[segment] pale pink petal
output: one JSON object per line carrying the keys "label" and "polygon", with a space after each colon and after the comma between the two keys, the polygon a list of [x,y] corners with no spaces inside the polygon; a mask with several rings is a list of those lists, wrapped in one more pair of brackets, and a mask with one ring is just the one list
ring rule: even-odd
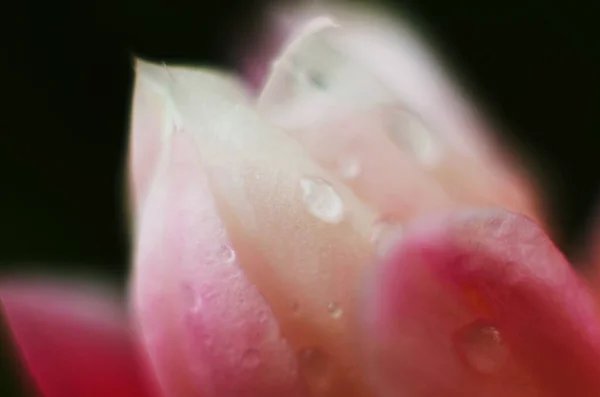
{"label": "pale pink petal", "polygon": [[[269,73],[256,103],[261,114],[296,138],[322,166],[334,172],[350,160],[358,163],[362,171],[361,175],[347,182],[359,197],[391,219],[402,220],[451,205],[473,205],[501,207],[533,217],[545,223],[542,204],[535,193],[536,183],[515,160],[514,149],[500,144],[492,132],[496,128],[485,121],[447,73],[432,47],[419,37],[406,20],[395,19],[376,7],[326,6],[276,9],[269,37],[286,37],[279,49],[274,50],[273,40],[259,49],[255,62],[268,62]],[[417,141],[418,149],[408,141]]]}
{"label": "pale pink petal", "polygon": [[135,269],[133,291],[133,303],[146,349],[165,395],[177,397],[196,396],[210,397],[303,396],[298,380],[294,353],[280,333],[277,321],[261,294],[247,279],[239,264],[239,260],[217,211],[200,160],[199,153],[190,134],[186,132],[176,132],[165,145],[165,154],[155,181],[141,215],[134,259]]}

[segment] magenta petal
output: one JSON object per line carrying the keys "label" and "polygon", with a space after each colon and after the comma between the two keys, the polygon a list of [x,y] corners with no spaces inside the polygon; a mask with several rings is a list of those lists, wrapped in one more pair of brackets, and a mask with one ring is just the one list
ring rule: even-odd
{"label": "magenta petal", "polygon": [[143,397],[152,395],[140,363],[133,337],[129,330],[124,312],[110,296],[88,287],[39,283],[13,283],[0,285],[0,297],[5,317],[23,359],[43,395],[47,397]]}
{"label": "magenta petal", "polygon": [[600,390],[600,319],[596,302],[585,284],[542,230],[529,219],[509,212],[484,210],[423,220],[408,227],[404,236],[379,267],[372,285],[366,312],[368,336],[367,341],[371,367],[379,370],[373,374],[385,391],[401,390],[404,396],[477,397],[599,396]]}

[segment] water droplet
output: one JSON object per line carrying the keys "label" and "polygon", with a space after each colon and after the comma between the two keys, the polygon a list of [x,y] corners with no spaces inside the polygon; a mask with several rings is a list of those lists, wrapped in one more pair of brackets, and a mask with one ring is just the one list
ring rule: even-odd
{"label": "water droplet", "polygon": [[261,356],[260,352],[256,349],[251,348],[251,349],[246,350],[243,354],[242,359],[242,366],[245,368],[255,368],[259,366],[261,362]]}
{"label": "water droplet", "polygon": [[307,383],[311,389],[322,390],[328,386],[330,382],[329,383],[330,364],[328,359],[320,350],[313,348],[305,348],[299,352],[299,368]]}
{"label": "water droplet", "polygon": [[378,256],[385,256],[402,235],[403,230],[401,225],[392,223],[385,221],[379,221],[372,227],[371,241],[376,247],[375,251]]}
{"label": "water droplet", "polygon": [[421,119],[405,110],[397,110],[392,115],[391,124],[389,128],[389,135],[392,142],[402,150],[407,151],[413,155],[418,161],[427,166],[433,166],[437,164],[440,156],[438,144],[433,134]]}
{"label": "water droplet", "polygon": [[343,310],[342,309],[339,305],[338,303],[331,301],[327,306],[327,310],[329,314],[332,318],[337,319],[341,318],[343,314]]}
{"label": "water droplet", "polygon": [[232,262],[235,261],[236,257],[235,251],[229,246],[227,245],[222,245],[218,248],[217,255],[218,259],[227,264]]}
{"label": "water droplet", "polygon": [[508,352],[498,329],[494,326],[477,321],[468,325],[459,332],[459,348],[464,358],[470,367],[477,372],[484,373],[492,373],[500,369],[507,359]]}
{"label": "water droplet", "polygon": [[340,162],[339,167],[339,173],[342,178],[347,180],[351,180],[356,178],[361,172],[361,166],[359,161],[355,158],[347,158]]}
{"label": "water droplet", "polygon": [[302,191],[304,201],[307,206],[310,213],[316,217],[328,223],[338,223],[342,221],[344,214],[344,206],[341,198],[330,183],[320,178],[312,177],[313,178],[305,177],[300,180],[300,184]]}

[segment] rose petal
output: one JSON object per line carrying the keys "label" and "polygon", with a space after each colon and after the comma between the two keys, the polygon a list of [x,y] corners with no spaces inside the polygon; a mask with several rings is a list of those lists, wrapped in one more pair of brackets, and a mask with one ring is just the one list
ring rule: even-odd
{"label": "rose petal", "polygon": [[[249,280],[255,284],[275,314],[283,334],[298,355],[298,364],[304,380],[314,393],[327,393],[331,396],[365,393],[363,380],[354,374],[358,359],[354,341],[355,301],[363,269],[370,264],[373,251],[369,240],[375,218],[371,210],[359,201],[339,180],[316,165],[299,144],[264,121],[248,107],[203,84],[201,80],[211,78],[200,71],[194,79],[184,78],[173,92],[173,99],[182,117],[184,129],[192,134],[220,215],[223,220],[237,257]],[[178,70],[174,67],[173,72],[177,78]]]}
{"label": "rose petal", "polygon": [[[379,211],[385,218],[403,221],[446,208],[471,205],[502,207],[533,216],[540,216],[529,197],[529,193],[519,186],[514,177],[494,170],[489,164],[461,154],[452,148],[437,131],[431,131],[425,121],[402,106],[389,105],[360,113],[350,114],[320,125],[301,130],[290,131],[291,135],[301,143],[321,165],[345,179],[347,184],[352,187],[356,194]],[[357,175],[346,177],[346,168],[351,161],[357,169]]]}
{"label": "rose petal", "polygon": [[[155,64],[136,58],[135,63],[136,76],[132,104],[130,134],[128,153],[128,167],[129,185],[131,190],[134,213],[138,212],[148,194],[159,165],[163,148],[172,133],[181,127],[182,120],[170,96],[171,90],[176,82],[173,74],[165,64]],[[213,72],[212,75],[220,77],[221,90],[242,103],[247,101],[245,92],[232,77]],[[194,69],[179,68],[179,77],[194,78]],[[216,78],[209,79],[205,84],[214,85]]]}
{"label": "rose petal", "polygon": [[[262,114],[297,138],[323,165],[336,167],[350,157],[363,162],[366,170],[362,178],[357,178],[356,194],[384,213],[404,219],[407,213],[417,217],[423,211],[441,208],[450,195],[461,204],[501,206],[542,220],[540,204],[534,193],[534,186],[523,170],[515,165],[511,154],[503,152],[478,115],[461,95],[453,82],[442,72],[441,65],[428,47],[411,32],[407,23],[393,20],[372,9],[327,7],[317,12],[334,17],[314,16],[314,10],[301,10],[294,19],[296,32],[282,49],[257,103]],[[393,151],[389,136],[400,137],[406,147],[405,152],[435,180],[431,182]],[[398,168],[403,170],[403,178],[395,177]],[[392,203],[399,199],[403,202],[410,201],[406,206]]]}
{"label": "rose petal", "polygon": [[134,337],[129,328],[123,310],[111,296],[94,289],[90,286],[38,282],[4,282],[0,288],[0,296],[7,322],[24,360],[37,384],[45,397],[113,397],[150,396],[154,395],[142,366]]}
{"label": "rose petal", "polygon": [[[183,122],[178,131],[172,131],[162,146],[162,159],[145,205],[140,214],[139,232],[136,238],[133,301],[145,345],[165,395],[178,397],[191,396],[303,396],[298,380],[293,352],[280,334],[277,322],[264,299],[244,275],[215,206],[200,159],[200,154],[188,130],[193,127]],[[168,91],[190,86],[202,92],[218,91],[215,101],[199,103],[197,109],[200,113],[219,110],[219,98],[224,95],[233,106],[240,101],[236,93],[227,94],[227,82],[216,75],[198,72],[205,80],[180,68],[172,68],[174,80],[163,87]],[[144,112],[149,110],[142,108],[133,111]]]}
{"label": "rose petal", "polygon": [[481,211],[425,220],[412,225],[376,272],[364,312],[367,321],[365,347],[374,383],[384,396],[402,394],[408,396],[568,396],[596,396],[600,388],[600,320],[596,303],[583,282],[540,228],[524,217],[500,211]]}
{"label": "rose petal", "polygon": [[[274,24],[281,32],[281,20],[287,20],[288,40],[279,51],[279,57],[265,86],[269,88],[284,75],[299,71],[311,71],[310,75],[321,75],[326,82],[334,78],[333,87],[341,89],[328,93],[344,108],[351,111],[367,108],[393,100],[399,100],[411,106],[416,113],[430,115],[434,128],[447,135],[448,140],[462,152],[477,156],[481,156],[482,146],[489,147],[489,135],[475,124],[475,114],[450,79],[444,72],[440,61],[426,44],[413,33],[409,22],[392,18],[390,12],[372,7],[342,6],[306,7],[277,10]],[[275,97],[264,94],[258,104],[266,110],[281,104],[267,100]],[[323,121],[332,115],[331,108],[315,108]],[[315,122],[313,118],[294,119],[295,125],[285,124],[294,127]],[[308,93],[314,99],[320,96],[320,90],[314,89]],[[321,22],[327,18],[335,28],[328,28]],[[291,114],[295,106],[288,106],[280,109]],[[294,105],[304,101],[299,97],[290,99]],[[284,67],[291,62],[296,64],[297,68]],[[354,73],[344,73],[349,67]],[[289,90],[288,94],[294,94],[295,90]],[[315,30],[314,25],[323,27]],[[370,94],[365,96],[365,88]],[[275,117],[284,117],[280,114]]]}

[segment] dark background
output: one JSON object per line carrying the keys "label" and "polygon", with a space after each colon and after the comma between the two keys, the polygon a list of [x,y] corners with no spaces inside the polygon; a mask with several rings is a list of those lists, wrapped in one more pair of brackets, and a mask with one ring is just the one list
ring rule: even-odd
{"label": "dark background", "polygon": [[[44,270],[49,273],[91,272],[110,277],[122,285],[127,271],[128,244],[124,230],[122,177],[133,71],[132,55],[167,61],[194,61],[232,67],[231,46],[251,37],[246,33],[261,24],[260,11],[265,2],[237,1],[163,1],[107,0],[100,2],[59,1],[40,3],[14,3],[2,11],[1,36],[3,95],[0,134],[0,273]],[[511,135],[533,154],[553,185],[546,193],[552,198],[554,213],[566,238],[558,243],[569,252],[582,235],[600,183],[599,63],[597,37],[598,6],[591,2],[553,2],[534,0],[445,1],[404,2],[414,15],[422,19],[489,111],[503,121]],[[0,396],[17,396],[16,369],[3,348],[0,372]]]}

